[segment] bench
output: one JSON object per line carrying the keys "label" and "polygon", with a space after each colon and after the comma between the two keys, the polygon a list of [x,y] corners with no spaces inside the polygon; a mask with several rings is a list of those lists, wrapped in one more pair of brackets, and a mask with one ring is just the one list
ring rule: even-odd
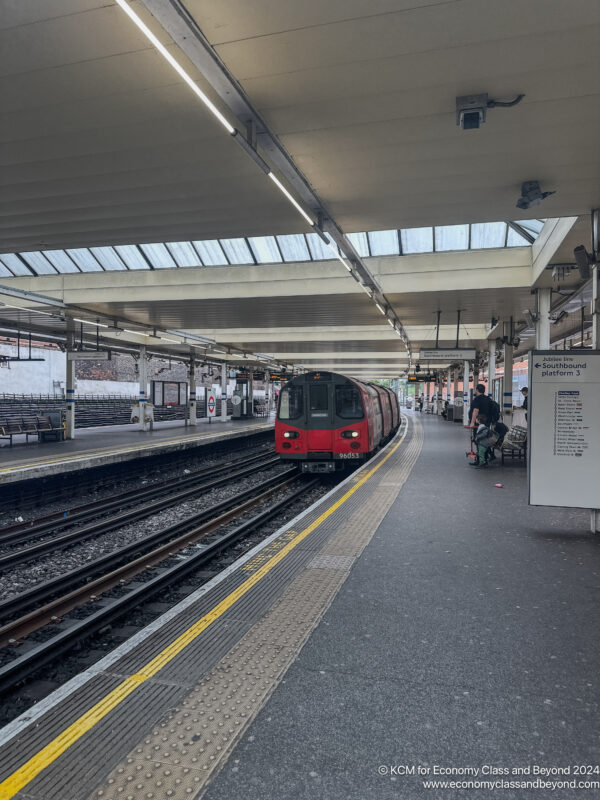
{"label": "bench", "polygon": [[523,426],[513,425],[506,434],[500,450],[502,463],[504,465],[505,458],[518,459],[526,459],[527,453],[527,431]]}
{"label": "bench", "polygon": [[13,437],[19,435],[24,435],[28,443],[30,435],[36,437],[39,442],[47,441],[49,438],[58,441],[64,440],[64,427],[60,418],[60,414],[51,414],[51,415],[15,418],[6,418],[0,420],[0,439],[5,439],[9,440],[9,447],[13,446]]}

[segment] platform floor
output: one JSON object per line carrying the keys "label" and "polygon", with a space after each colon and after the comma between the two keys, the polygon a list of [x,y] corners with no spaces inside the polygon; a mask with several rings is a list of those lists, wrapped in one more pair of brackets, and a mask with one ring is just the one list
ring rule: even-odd
{"label": "platform floor", "polygon": [[[170,612],[0,733],[0,797],[73,800],[187,798],[269,800],[361,800],[368,798],[543,797],[577,798],[597,796],[598,789],[425,788],[422,780],[435,779],[434,766],[455,769],[561,767],[600,763],[597,612],[600,541],[588,532],[586,512],[527,507],[525,469],[516,464],[475,471],[465,461],[465,430],[433,417],[414,415],[397,442],[305,514]],[[466,775],[469,780],[537,780],[538,775],[484,775]],[[430,771],[425,776],[398,773],[405,767]]]}
{"label": "platform floor", "polygon": [[156,422],[152,431],[141,431],[130,425],[77,429],[75,438],[63,442],[31,443],[0,448],[0,484],[32,477],[42,477],[148,456],[250,434],[257,430],[273,429],[274,421],[260,417],[246,420],[230,420],[224,423],[216,419],[210,423],[206,420],[199,421],[196,426],[184,426],[182,422]]}

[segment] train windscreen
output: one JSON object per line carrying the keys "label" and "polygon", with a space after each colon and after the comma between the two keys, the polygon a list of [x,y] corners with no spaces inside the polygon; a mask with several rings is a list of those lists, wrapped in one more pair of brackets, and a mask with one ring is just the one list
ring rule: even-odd
{"label": "train windscreen", "polygon": [[343,385],[335,385],[335,399],[336,415],[343,419],[353,420],[362,419],[364,415],[362,399],[360,392],[357,387],[351,384]]}
{"label": "train windscreen", "polygon": [[281,390],[278,419],[282,420],[292,420],[300,418],[303,414],[303,386],[296,384],[292,385]]}

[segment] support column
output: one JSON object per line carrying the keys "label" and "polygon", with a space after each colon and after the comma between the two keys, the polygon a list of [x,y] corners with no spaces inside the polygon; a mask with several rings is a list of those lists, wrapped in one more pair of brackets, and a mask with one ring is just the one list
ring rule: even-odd
{"label": "support column", "polygon": [[599,276],[598,266],[596,265],[592,267],[592,301],[591,305],[592,319],[592,349],[600,349],[600,311],[599,288],[598,282]]}
{"label": "support column", "polygon": [[513,407],[512,396],[513,366],[513,346],[510,344],[504,344],[504,367],[503,390],[503,395],[502,408],[504,424],[510,427],[512,423],[512,411]]}
{"label": "support column", "polygon": [[469,362],[465,360],[463,363],[463,425],[469,425],[469,382],[470,378],[469,373]]}
{"label": "support column", "polygon": [[66,375],[66,402],[65,439],[75,439],[75,366],[76,362],[68,358],[68,353],[74,351],[74,332],[67,332]]}
{"label": "support column", "polygon": [[221,422],[227,422],[227,365],[225,361],[221,365]]}
{"label": "support column", "polygon": [[189,420],[188,418],[189,425],[195,426],[197,423],[197,406],[195,368],[195,359],[193,354],[190,355],[188,374],[189,378],[189,398],[188,402],[189,414]]}
{"label": "support column", "polygon": [[140,416],[138,426],[139,430],[145,431],[146,429],[145,421],[147,397],[147,369],[148,365],[145,345],[140,345],[138,367],[139,379],[139,398]]}
{"label": "support column", "polygon": [[489,348],[488,363],[488,396],[493,397],[493,386],[495,378],[496,366],[496,353],[495,342],[494,345]]}
{"label": "support column", "polygon": [[538,291],[538,318],[536,324],[536,349],[546,350],[550,349],[550,318],[551,296],[551,288],[540,288]]}

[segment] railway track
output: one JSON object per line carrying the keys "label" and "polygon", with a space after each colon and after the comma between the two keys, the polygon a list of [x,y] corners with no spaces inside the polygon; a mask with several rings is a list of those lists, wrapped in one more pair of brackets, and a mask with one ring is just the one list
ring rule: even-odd
{"label": "railway track", "polygon": [[[185,501],[199,494],[239,478],[243,478],[279,463],[279,457],[259,455],[246,460],[244,468],[232,470],[230,465],[200,471],[181,479],[176,479],[140,491],[126,492],[116,498],[111,498],[74,509],[72,513],[58,520],[54,515],[30,526],[16,526],[0,533],[0,545],[14,546],[54,532],[59,534],[0,556],[0,570],[4,570],[32,560],[47,552],[56,552],[90,538],[105,534],[125,525],[143,520],[164,509]],[[98,516],[102,518],[87,524],[82,524],[69,532],[68,528]],[[135,504],[134,508],[122,511],[123,506],[127,507]]]}
{"label": "railway track", "polygon": [[[60,622],[62,614],[94,600],[97,609],[82,619],[63,620],[57,633],[40,644],[34,645],[0,668],[0,692],[4,692],[22,681],[96,632],[150,599],[162,590],[209,563],[225,549],[261,526],[315,486],[319,479],[304,483],[280,500],[268,503],[268,507],[225,533],[202,549],[185,551],[189,546],[211,535],[270,500],[274,493],[298,480],[296,470],[290,470],[232,498],[208,512],[204,512],[137,543],[153,548],[77,589],[73,590],[73,573],[39,586],[37,600],[47,595],[50,583],[54,583],[53,594],[72,588],[43,606],[3,626],[0,630],[0,642],[15,645],[25,636],[49,623]],[[178,553],[177,562],[158,569],[158,574],[142,583],[130,580],[149,568],[153,568]],[[13,602],[12,610],[27,608],[27,602],[34,602],[31,596],[26,600],[20,596],[1,605]],[[116,586],[124,587],[123,596],[107,598],[101,596]],[[95,561],[95,569],[106,569],[116,562],[102,558]],[[134,551],[129,546],[111,555],[123,559]],[[173,538],[177,529],[187,523],[189,530]],[[247,495],[259,489],[260,493],[252,498]],[[172,537],[165,542],[165,534]],[[229,503],[229,509],[221,508]]]}

